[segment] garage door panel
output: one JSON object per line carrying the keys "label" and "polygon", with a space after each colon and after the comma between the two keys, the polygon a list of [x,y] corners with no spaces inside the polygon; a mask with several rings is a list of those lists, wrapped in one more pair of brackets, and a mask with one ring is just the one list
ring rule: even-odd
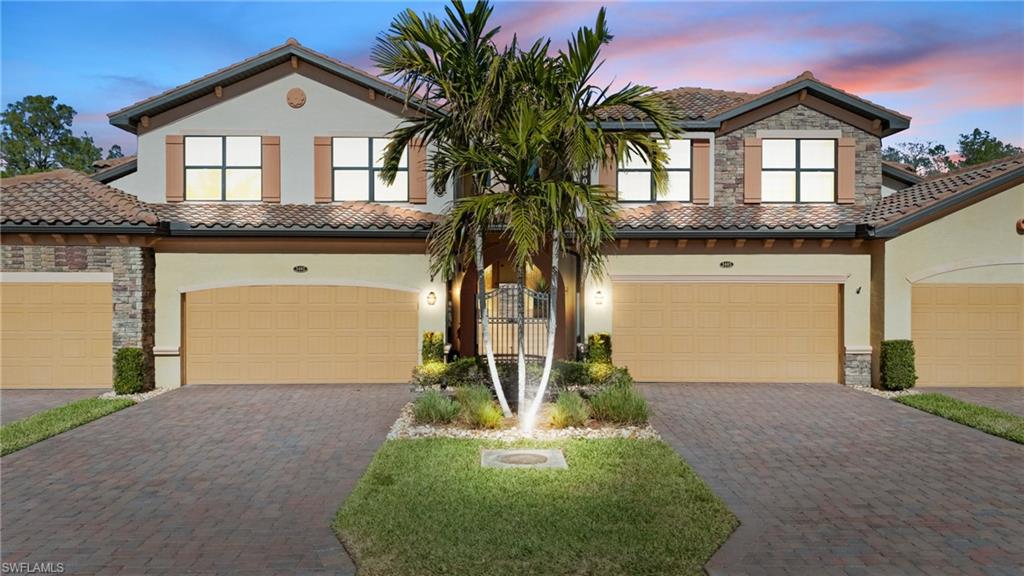
{"label": "garage door panel", "polygon": [[1021,321],[1024,304],[1024,285],[939,285],[923,284],[912,287],[911,323],[919,378],[918,386],[1024,386],[1024,328]]}
{"label": "garage door panel", "polygon": [[187,294],[186,299],[186,374],[188,383],[279,383],[406,382],[418,360],[418,306],[416,293],[373,288],[345,286],[258,286],[222,288]]}
{"label": "garage door panel", "polygon": [[5,388],[107,388],[112,384],[112,289],[110,283],[0,283],[0,329],[2,333],[0,385]]}
{"label": "garage door panel", "polygon": [[[643,381],[835,382],[838,376],[839,322],[838,287],[834,285],[796,285],[724,283],[623,283],[614,284],[613,332],[615,361],[628,367],[637,379]],[[633,303],[622,303],[638,293],[648,296]],[[662,322],[648,322],[648,318],[670,319]]]}

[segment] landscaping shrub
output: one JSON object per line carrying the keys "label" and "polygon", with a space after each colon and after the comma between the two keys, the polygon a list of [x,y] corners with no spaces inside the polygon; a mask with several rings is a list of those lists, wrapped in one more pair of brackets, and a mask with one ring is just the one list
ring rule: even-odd
{"label": "landscaping shrub", "polygon": [[915,364],[915,354],[913,342],[909,340],[884,340],[881,344],[881,384],[884,389],[891,390],[904,390],[913,387],[917,379]]}
{"label": "landscaping shrub", "polygon": [[586,352],[586,361],[593,363],[605,363],[610,364],[612,361],[612,347],[610,334],[606,333],[593,333],[588,338]]}
{"label": "landscaping shrub", "polygon": [[425,365],[430,362],[444,362],[444,342],[443,335],[439,332],[426,331],[423,335],[421,349],[422,361]]}
{"label": "landscaping shrub", "polygon": [[584,425],[589,417],[590,413],[589,407],[584,399],[576,392],[562,392],[558,397],[551,415],[551,423],[554,428],[580,427]]}
{"label": "landscaping shrub", "polygon": [[413,410],[415,422],[419,424],[440,424],[449,423],[460,413],[460,405],[445,395],[435,390],[430,390],[418,397],[414,403]]}
{"label": "landscaping shrub", "polygon": [[498,428],[502,422],[503,416],[501,410],[495,401],[489,388],[482,386],[468,386],[455,389],[456,400],[461,407],[462,416],[469,425],[475,428]]}
{"label": "landscaping shrub", "polygon": [[460,358],[448,364],[447,376],[449,385],[454,387],[465,386],[478,386],[485,385],[489,381],[485,376],[487,369],[481,365],[476,357],[468,357],[464,358]]}
{"label": "landscaping shrub", "polygon": [[113,387],[115,392],[120,395],[133,394],[144,392],[144,353],[141,348],[118,348],[114,358],[114,382]]}
{"label": "landscaping shrub", "polygon": [[416,367],[413,373],[413,384],[428,388],[442,386],[446,381],[446,377],[448,373],[448,365],[437,361],[432,361]]}
{"label": "landscaping shrub", "polygon": [[595,419],[618,424],[642,425],[648,421],[648,407],[646,401],[633,386],[620,385],[616,386],[610,386],[602,390],[590,400],[592,412]]}
{"label": "landscaping shrub", "polygon": [[584,386],[590,383],[589,365],[585,362],[573,361],[556,361],[553,367],[553,377],[556,384],[561,387],[574,386]]}
{"label": "landscaping shrub", "polygon": [[616,367],[609,363],[588,363],[588,373],[590,382],[595,385],[604,385],[615,373],[617,369]]}

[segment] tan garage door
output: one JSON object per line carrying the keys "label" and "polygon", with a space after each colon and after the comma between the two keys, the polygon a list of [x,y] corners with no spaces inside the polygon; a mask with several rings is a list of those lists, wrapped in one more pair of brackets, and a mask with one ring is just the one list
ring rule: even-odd
{"label": "tan garage door", "polygon": [[912,335],[915,345],[919,386],[1024,386],[1024,285],[915,285],[912,290]]}
{"label": "tan garage door", "polygon": [[0,287],[0,323],[2,327],[2,365],[0,385],[5,388],[109,388],[112,384],[112,291],[110,283],[2,283]]}
{"label": "tan garage door", "polygon": [[623,283],[614,283],[613,306],[613,353],[615,363],[627,366],[638,381],[683,382],[836,382],[838,377],[839,321],[839,290],[837,285],[714,283]]}
{"label": "tan garage door", "polygon": [[376,383],[407,382],[417,361],[418,347],[417,294],[408,292],[375,288],[340,286],[252,286],[213,289],[186,294],[185,382],[200,384],[231,383]]}

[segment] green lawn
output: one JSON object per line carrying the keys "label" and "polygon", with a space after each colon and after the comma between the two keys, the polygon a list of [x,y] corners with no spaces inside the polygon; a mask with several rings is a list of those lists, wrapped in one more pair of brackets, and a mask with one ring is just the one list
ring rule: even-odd
{"label": "green lawn", "polygon": [[333,526],[357,560],[360,576],[421,576],[447,574],[508,575],[703,574],[702,567],[738,524],[737,519],[670,447],[660,441],[613,439],[518,444],[514,446],[563,447],[569,470],[516,470],[480,468],[480,450],[485,447],[508,447],[503,443],[442,439],[389,440],[377,454],[363,478],[336,516]]}
{"label": "green lawn", "polygon": [[939,393],[925,393],[927,394],[908,395],[895,398],[898,402],[945,418],[1024,445],[1024,417],[987,407],[965,402]]}
{"label": "green lawn", "polygon": [[119,410],[133,405],[135,401],[120,398],[114,399],[88,398],[45,411],[0,427],[0,455],[6,455]]}

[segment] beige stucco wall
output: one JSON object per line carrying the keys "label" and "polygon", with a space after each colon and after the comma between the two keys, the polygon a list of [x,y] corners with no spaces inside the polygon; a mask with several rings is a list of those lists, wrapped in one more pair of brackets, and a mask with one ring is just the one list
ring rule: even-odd
{"label": "beige stucco wall", "polygon": [[[146,201],[161,202],[165,200],[165,139],[167,135],[275,135],[281,138],[281,203],[313,203],[313,139],[317,136],[347,136],[382,137],[399,125],[402,118],[375,105],[349,95],[302,75],[294,73],[145,133],[138,138],[138,169],[133,179],[122,178],[112,184]],[[297,110],[286,104],[286,92],[295,87],[301,88],[307,95],[306,104]],[[406,207],[438,211],[448,199],[437,198],[431,192],[426,205],[399,204]]]}
{"label": "beige stucco wall", "polygon": [[1024,213],[1024,185],[1020,185],[958,211],[887,242],[885,249],[885,339],[907,339],[911,337],[911,288],[914,283],[960,283],[993,284],[1024,283],[1024,237],[1016,233],[1015,223]]}
{"label": "beige stucco wall", "polygon": [[[588,281],[586,296],[586,333],[612,332],[612,311],[615,299],[612,282],[618,277],[654,276],[677,277],[683,280],[688,276],[708,280],[708,276],[716,276],[715,281],[745,281],[758,282],[773,279],[797,280],[803,277],[811,282],[833,281],[844,285],[844,344],[849,351],[864,351],[869,349],[870,256],[841,254],[812,255],[790,254],[692,254],[682,255],[626,255],[609,257],[606,276],[603,281]],[[604,302],[600,306],[594,301],[597,291],[602,291]],[[722,269],[719,264],[727,259],[735,264],[729,269]]]}
{"label": "beige stucco wall", "polygon": [[[196,290],[227,286],[289,284],[318,285],[355,285],[414,291],[420,295],[419,333],[429,330],[445,333],[446,290],[443,282],[429,280],[427,256],[421,255],[346,254],[193,254],[157,253],[156,258],[156,319],[155,324],[156,382],[159,387],[178,387],[181,381],[179,352],[181,344],[181,294]],[[430,307],[425,300],[432,290],[437,296],[436,304]],[[296,265],[307,266],[308,272],[300,274],[292,271]]]}

